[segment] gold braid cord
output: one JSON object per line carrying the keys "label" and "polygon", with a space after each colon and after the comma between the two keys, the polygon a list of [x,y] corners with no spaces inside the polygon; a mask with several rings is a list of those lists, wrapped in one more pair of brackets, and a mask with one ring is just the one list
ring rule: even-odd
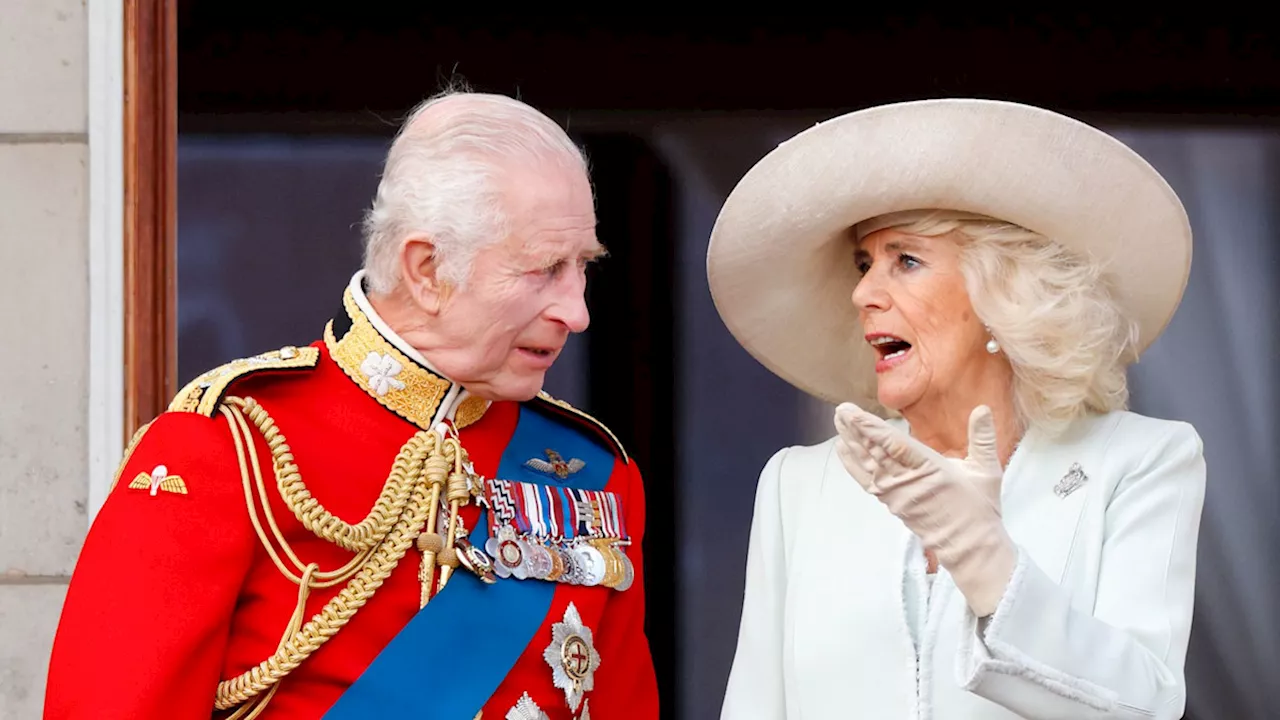
{"label": "gold braid cord", "polygon": [[[444,438],[436,431],[419,431],[401,447],[382,491],[367,517],[354,525],[342,521],[324,509],[305,487],[286,439],[265,410],[251,399],[228,397],[218,409],[228,420],[235,443],[250,518],[264,548],[282,574],[300,587],[297,604],[276,652],[257,666],[217,686],[215,710],[238,708],[229,719],[248,720],[261,714],[277,689],[280,681],[338,632],[383,584],[426,527],[435,533],[436,507],[442,489],[463,466],[465,453],[455,438]],[[297,519],[315,535],[356,554],[341,568],[322,573],[315,563],[304,564],[287,543],[272,513],[249,423],[263,436],[272,458],[277,491]],[[304,625],[306,602],[312,589],[331,587],[344,582],[346,586]],[[267,526],[258,518],[259,506]]]}

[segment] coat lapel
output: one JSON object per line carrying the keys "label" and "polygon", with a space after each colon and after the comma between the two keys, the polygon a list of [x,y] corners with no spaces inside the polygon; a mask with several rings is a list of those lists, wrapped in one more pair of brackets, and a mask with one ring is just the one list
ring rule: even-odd
{"label": "coat lapel", "polygon": [[1106,483],[1099,475],[1105,470],[1102,445],[1086,440],[1110,434],[1095,432],[1094,423],[1114,421],[1109,418],[1088,418],[1077,422],[1061,437],[1050,440],[1030,433],[1011,462],[1006,474],[1002,499],[1005,525],[1014,541],[1024,548],[1046,574],[1056,582],[1061,582],[1073,549],[1080,525],[1090,504],[1104,501],[1097,490]]}

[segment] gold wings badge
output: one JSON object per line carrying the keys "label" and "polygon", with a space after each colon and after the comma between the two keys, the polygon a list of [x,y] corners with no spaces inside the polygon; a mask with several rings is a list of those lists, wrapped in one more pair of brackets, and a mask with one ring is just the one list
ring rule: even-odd
{"label": "gold wings badge", "polygon": [[150,496],[155,496],[161,491],[185,495],[189,493],[183,477],[176,475],[169,475],[166,465],[158,465],[149,473],[139,473],[129,485],[129,489],[149,490]]}

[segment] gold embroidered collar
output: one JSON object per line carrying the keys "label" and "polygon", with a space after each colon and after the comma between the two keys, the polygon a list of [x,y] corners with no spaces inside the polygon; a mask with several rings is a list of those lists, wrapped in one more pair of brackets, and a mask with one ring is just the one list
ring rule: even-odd
{"label": "gold embroidered collar", "polygon": [[382,323],[365,299],[362,286],[363,273],[358,273],[343,294],[344,312],[337,315],[326,325],[324,339],[330,355],[349,378],[385,407],[423,429],[429,429],[443,420],[452,419],[459,429],[478,421],[488,407],[488,401],[468,393],[463,388],[434,370],[420,355]]}

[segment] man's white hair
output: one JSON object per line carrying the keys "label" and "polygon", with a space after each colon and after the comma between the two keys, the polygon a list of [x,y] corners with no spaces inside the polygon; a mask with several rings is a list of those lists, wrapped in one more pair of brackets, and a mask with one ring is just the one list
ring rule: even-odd
{"label": "man's white hair", "polygon": [[501,176],[515,167],[546,163],[587,173],[587,161],[582,151],[556,122],[523,102],[501,95],[464,92],[450,89],[421,103],[408,116],[390,147],[374,201],[364,220],[364,265],[371,292],[387,294],[396,288],[402,279],[399,265],[402,242],[413,233],[427,236],[435,246],[438,277],[456,287],[464,287],[477,251],[508,236],[510,222],[503,204]]}

